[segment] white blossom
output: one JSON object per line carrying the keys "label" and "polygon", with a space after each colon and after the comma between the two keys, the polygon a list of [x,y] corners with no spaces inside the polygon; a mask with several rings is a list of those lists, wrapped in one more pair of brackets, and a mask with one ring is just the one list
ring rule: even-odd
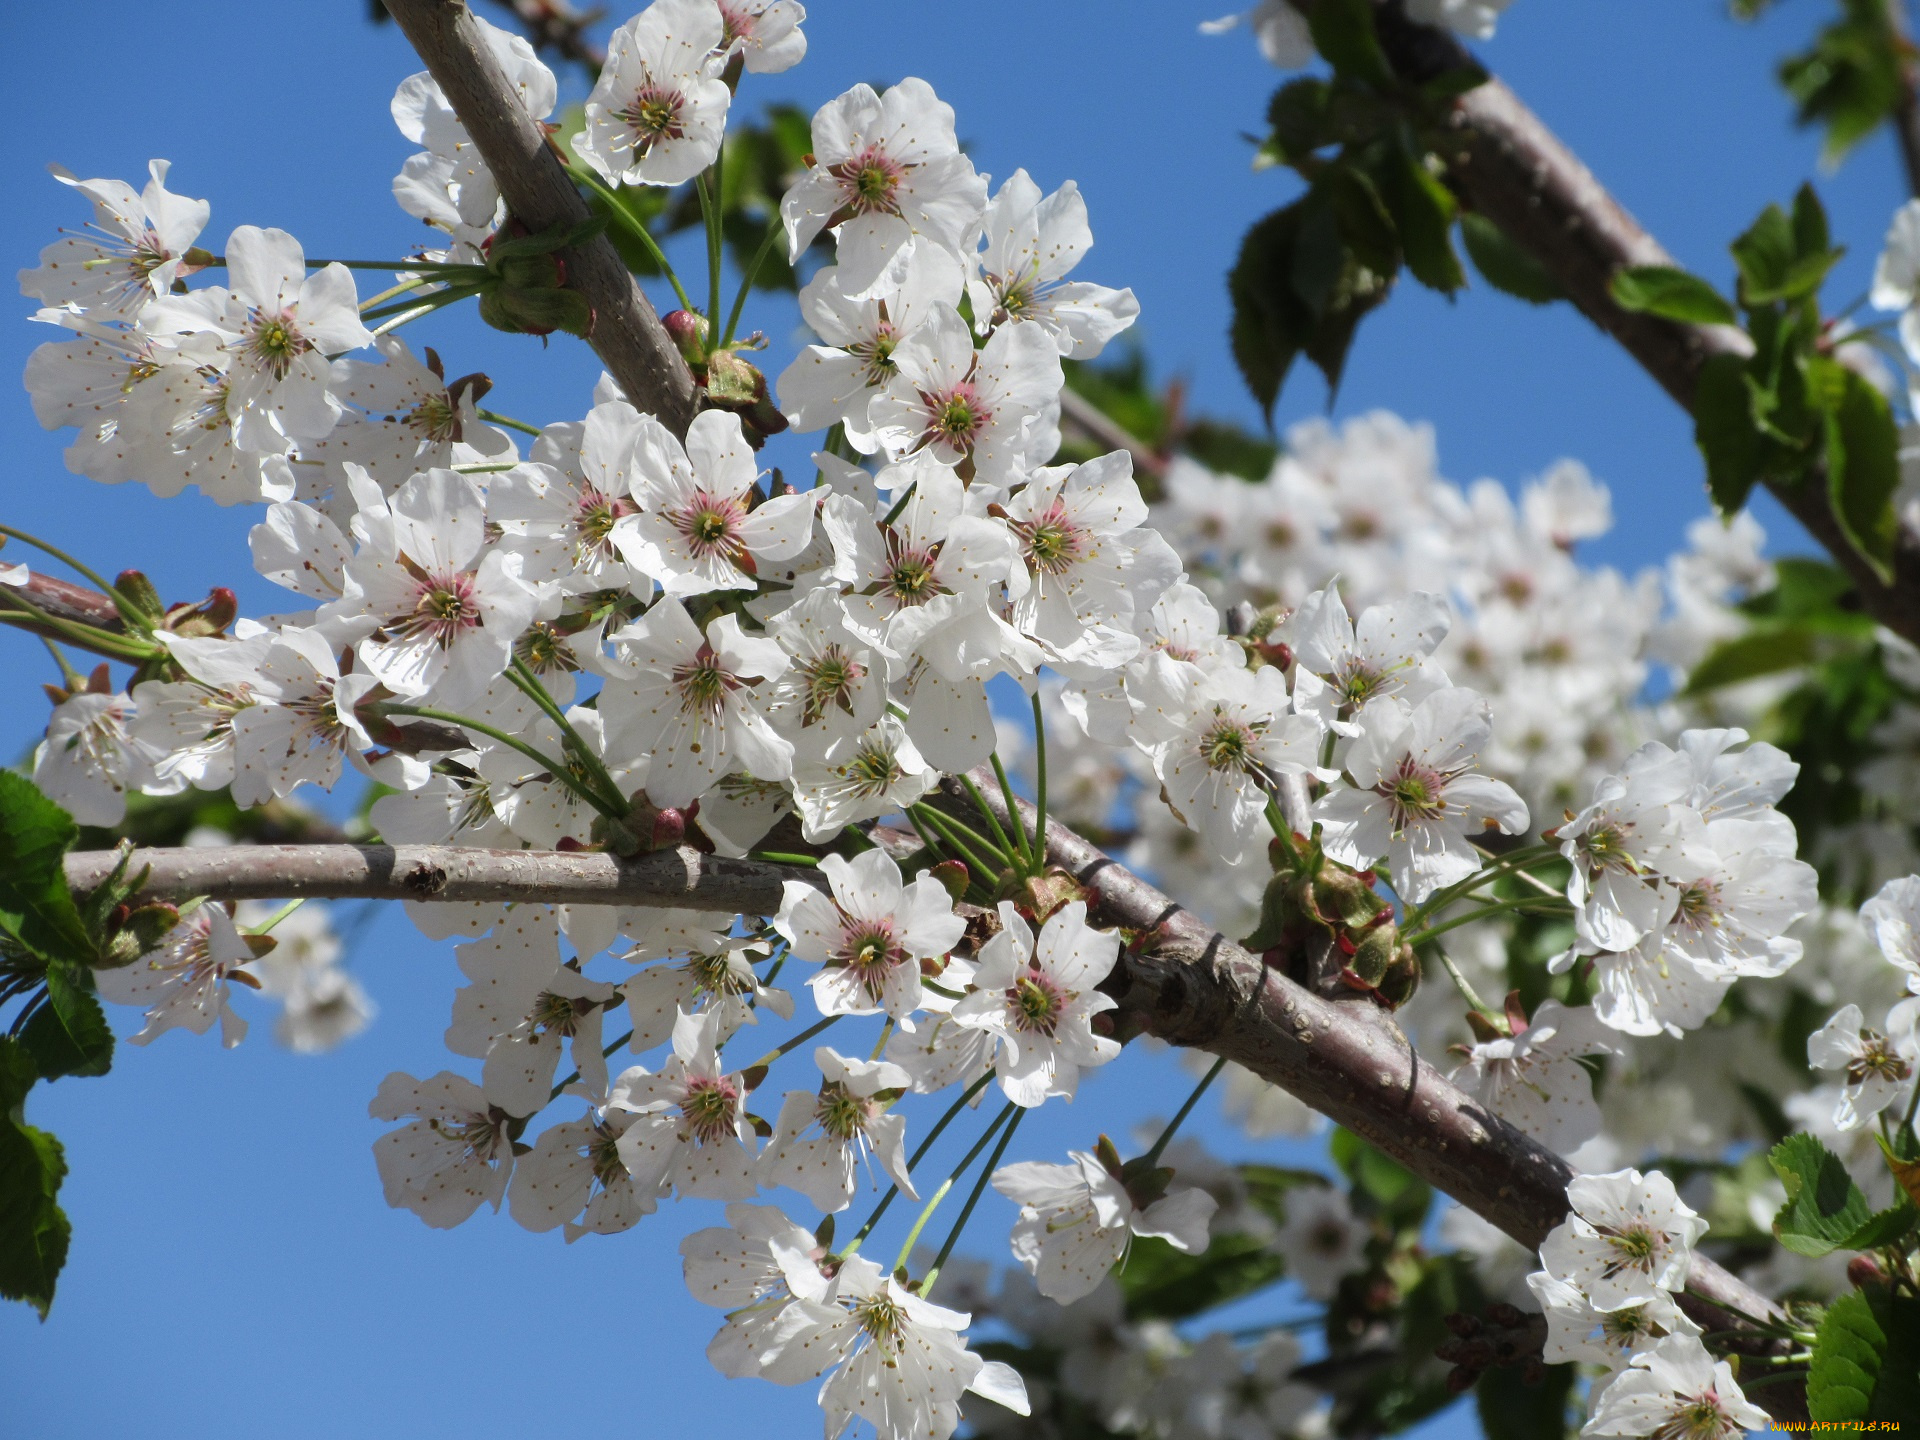
{"label": "white blossom", "polygon": [[160,340],[206,333],[219,342],[229,389],[226,407],[239,448],[267,453],[283,450],[288,440],[319,439],[332,430],[342,410],[331,390],[330,357],[371,344],[373,337],[359,319],[357,295],[350,270],[332,263],[309,275],[301,244],[285,231],[242,225],[227,239],[225,258],[231,288],[217,287],[156,300],[141,313],[141,326]]}
{"label": "white blossom", "polygon": [[1482,862],[1471,838],[1488,833],[1522,834],[1529,825],[1528,808],[1508,784],[1474,772],[1479,753],[1492,735],[1488,701],[1470,689],[1452,688],[1435,692],[1410,710],[1382,705],[1344,760],[1353,788],[1336,788],[1315,804],[1314,816],[1324,825],[1326,853],[1345,864],[1364,868],[1385,855],[1391,861],[1396,892],[1416,904],[1438,889],[1472,875]]}
{"label": "white blossom", "polygon": [[1540,1005],[1525,1028],[1512,1036],[1482,1040],[1472,1045],[1465,1064],[1448,1077],[1495,1113],[1556,1152],[1569,1154],[1601,1131],[1601,1115],[1592,1093],[1592,1077],[1580,1061],[1581,1057],[1609,1053],[1615,1048],[1602,1035],[1589,1008],[1568,1009],[1550,999]]}
{"label": "white blossom", "polygon": [[21,292],[51,306],[74,306],[96,320],[125,322],[134,319],[152,299],[168,294],[175,281],[199,268],[186,258],[211,214],[208,202],[176,195],[165,188],[171,162],[159,158],[149,162],[149,181],[140,193],[124,182],[110,179],[81,180],[60,166],[49,167],[54,177],[90,200],[95,216],[87,231],[69,234],[42,250],[38,269],[20,271]]}
{"label": "white blossom", "polygon": [[712,164],[721,143],[732,93],[716,73],[713,54],[727,39],[721,10],[712,0],[657,0],[618,28],[610,39],[605,64],[585,106],[585,126],[573,141],[575,152],[609,184],[672,186],[691,179]]}
{"label": "white blossom", "polygon": [[793,1379],[834,1369],[819,1392],[829,1436],[839,1435],[854,1417],[869,1421],[883,1440],[947,1440],[960,1421],[960,1395],[970,1390],[1024,1415],[1029,1409],[1020,1374],[1002,1362],[987,1362],[965,1348],[963,1334],[970,1316],[936,1306],[912,1292],[861,1254],[844,1260],[829,1295],[822,1299],[796,1298],[780,1319],[762,1371],[777,1379],[783,1369]]}
{"label": "white blossom", "polygon": [[1334,1296],[1343,1277],[1363,1264],[1366,1230],[1354,1216],[1345,1193],[1329,1185],[1298,1185],[1287,1191],[1284,1220],[1273,1244],[1287,1259],[1287,1272],[1314,1299],[1326,1301]]}
{"label": "white blossom", "polygon": [[1887,1017],[1886,1034],[1865,1027],[1860,1006],[1848,1003],[1808,1039],[1808,1062],[1814,1069],[1844,1072],[1842,1097],[1834,1113],[1834,1125],[1841,1131],[1853,1130],[1867,1123],[1904,1095],[1920,1057],[1920,1033],[1916,1033],[1916,1022],[1920,1022],[1920,998],[1899,1003]]}
{"label": "white blossom", "polygon": [[1549,1234],[1539,1250],[1547,1273],[1579,1290],[1596,1310],[1609,1311],[1652,1302],[1662,1293],[1683,1290],[1694,1246],[1708,1225],[1679,1199],[1671,1181],[1662,1173],[1627,1169],[1607,1174],[1577,1176],[1567,1185],[1571,1216]]}
{"label": "white blossom", "polygon": [[968,285],[976,327],[982,335],[998,324],[1033,324],[1049,334],[1065,358],[1096,358],[1109,340],[1133,323],[1140,307],[1132,292],[1066,279],[1093,243],[1085,202],[1073,180],[1046,197],[1022,168],[1006,179],[986,208],[982,222],[986,248],[976,257]]}
{"label": "white blossom", "polygon": [[1022,1207],[1010,1239],[1014,1256],[1033,1276],[1041,1294],[1064,1305],[1089,1296],[1126,1252],[1134,1235],[1166,1239],[1176,1249],[1193,1255],[1205,1251],[1210,1240],[1209,1224],[1218,1204],[1206,1191],[1188,1187],[1171,1190],[1142,1207],[1093,1152],[1070,1151],[1070,1164],[1022,1162],[1001,1167],[991,1177],[994,1188]]}
{"label": "white blossom", "polygon": [[784,901],[773,923],[799,959],[824,967],[808,980],[823,1015],[886,1013],[906,1030],[914,1029],[913,1014],[924,1005],[923,962],[943,960],[965,932],[965,921],[954,913],[951,898],[937,879],[923,874],[907,885],[892,857],[876,847],[851,859],[828,854],[819,865],[831,888],[831,897],[802,882],[786,882]]}
{"label": "white blossom", "polygon": [[860,296],[880,279],[889,260],[917,236],[959,254],[986,203],[986,182],[959,151],[952,108],[939,100],[926,81],[907,77],[882,96],[863,83],[816,111],[812,124],[813,164],[780,204],[791,257],[795,262],[822,229],[835,228],[842,289],[849,296]]}
{"label": "white blossom", "polygon": [[1771,1429],[1772,1422],[1765,1411],[1747,1401],[1726,1360],[1717,1360],[1694,1335],[1669,1335],[1641,1353],[1597,1395],[1593,1412],[1582,1433],[1601,1436],[1685,1436],[1689,1440],[1726,1440],[1745,1432]]}
{"label": "white blossom", "polygon": [[1120,936],[1089,926],[1085,901],[1075,900],[1060,907],[1043,923],[1038,938],[1010,902],[999,902],[1000,929],[979,948],[972,993],[953,1007],[954,1024],[987,1032],[995,1039],[995,1070],[1008,1100],[1027,1108],[1039,1106],[1050,1096],[1073,1097],[1082,1070],[1104,1065],[1119,1053],[1119,1043],[1093,1030],[1094,1017],[1116,1007],[1117,1001],[1096,989],[1118,960]]}
{"label": "white blossom", "polygon": [[910,1076],[891,1062],[850,1059],[824,1045],[813,1052],[822,1080],[820,1090],[787,1092],[770,1138],[760,1157],[758,1175],[761,1185],[784,1185],[799,1192],[824,1213],[840,1212],[853,1202],[859,1164],[870,1156],[908,1199],[918,1199],[908,1172],[904,1147],[906,1118],[890,1108],[887,1092],[902,1092],[910,1086]]}
{"label": "white blossom", "polygon": [[619,1137],[618,1152],[642,1197],[664,1196],[670,1189],[685,1197],[736,1200],[755,1193],[755,1158],[748,1141],[752,1132],[744,1111],[746,1085],[740,1074],[723,1071],[718,1052],[719,1015],[710,1009],[697,1016],[683,1013],[675,1025],[672,1052],[658,1073],[634,1066],[614,1079],[607,1103],[636,1117]]}
{"label": "white blossom", "polygon": [[223,1047],[237,1046],[247,1034],[248,1023],[231,1008],[233,982],[257,989],[261,984],[252,969],[256,954],[224,908],[206,901],[184,916],[156,947],[127,965],[95,969],[94,976],[100,995],[114,1003],[145,1007],[147,1023],[129,1042],[143,1045],[169,1030],[177,1028],[203,1035],[218,1019]]}
{"label": "white blossom", "polygon": [[515,1162],[504,1113],[488,1104],[479,1087],[451,1072],[443,1071],[423,1081],[399,1071],[386,1076],[368,1110],[373,1119],[410,1121],[380,1138],[373,1147],[388,1205],[408,1209],[434,1228],[450,1228],[468,1219],[483,1202],[499,1208],[506,1194]]}

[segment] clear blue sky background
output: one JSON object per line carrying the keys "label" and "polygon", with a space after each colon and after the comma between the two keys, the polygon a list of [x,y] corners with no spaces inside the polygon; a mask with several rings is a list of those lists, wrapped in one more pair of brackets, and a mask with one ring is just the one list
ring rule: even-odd
{"label": "clear blue sky background", "polygon": [[[489,1218],[444,1235],[381,1202],[365,1104],[389,1069],[438,1070],[454,960],[391,913],[373,923],[353,960],[383,1010],[371,1031],[331,1058],[291,1057],[259,1030],[238,1052],[180,1034],[122,1053],[112,1075],[37,1090],[30,1115],[68,1143],[74,1250],[51,1321],[41,1327],[22,1306],[0,1308],[0,1430],[27,1440],[381,1436],[518,1437],[535,1432],[808,1436],[818,1423],[809,1392],[720,1380],[699,1353],[718,1317],[686,1300],[673,1242],[703,1214],[669,1210],[628,1236],[570,1246]],[[1195,26],[1232,0],[1147,4],[1014,0],[821,0],[808,24],[813,54],[797,72],[748,82],[744,103],[790,98],[812,108],[852,82],[924,75],[952,104],[981,169],[1081,182],[1098,239],[1088,277],[1135,287],[1155,367],[1189,377],[1199,409],[1256,421],[1226,353],[1223,275],[1245,228],[1292,192],[1282,175],[1250,173],[1246,143],[1275,81],[1244,35],[1203,39]],[[149,155],[172,158],[174,189],[213,200],[212,244],[241,222],[286,227],[315,255],[394,255],[418,233],[388,199],[388,180],[408,150],[386,115],[392,87],[416,66],[396,30],[370,26],[361,0],[91,0],[7,7],[0,19],[0,262],[27,266],[58,227],[86,217],[42,166],[140,181]],[[1794,131],[1770,69],[1831,7],[1793,0],[1760,27],[1736,27],[1719,0],[1519,0],[1485,56],[1686,264],[1724,282],[1726,240],[1816,169],[1817,142]],[[1517,482],[1569,454],[1611,484],[1622,525],[1591,556],[1630,568],[1658,562],[1706,505],[1686,420],[1628,359],[1566,306],[1540,311],[1478,288],[1449,303],[1410,285],[1362,329],[1336,414],[1383,407],[1438,423],[1445,473]],[[254,516],[129,487],[110,495],[63,470],[65,436],[42,433],[22,392],[0,407],[0,513],[112,571],[139,564],[171,599],[230,583],[258,609],[282,603],[247,567],[245,534]],[[499,335],[465,319],[415,327],[460,371],[490,370],[499,408],[541,422],[582,414],[598,366],[582,345]],[[1167,1110],[1184,1088],[1166,1057],[1128,1056],[1071,1107],[1050,1106],[1022,1133],[1020,1149],[1041,1156]],[[1881,137],[1820,186],[1851,252],[1829,294],[1859,294],[1900,189],[1891,145]],[[36,683],[49,668],[37,643],[0,634],[0,750],[17,755],[45,723]],[[1228,1156],[1308,1163],[1313,1147],[1246,1144],[1209,1119],[1203,1128]],[[0,325],[0,370],[16,375],[46,330]],[[1318,378],[1301,375],[1281,401],[1282,422],[1322,411]],[[969,1248],[995,1253],[1008,1215],[984,1205]],[[784,349],[792,312],[768,305],[755,318]],[[1472,1435],[1472,1418],[1454,1411],[1425,1434]],[[1776,545],[1794,545],[1773,511]]]}

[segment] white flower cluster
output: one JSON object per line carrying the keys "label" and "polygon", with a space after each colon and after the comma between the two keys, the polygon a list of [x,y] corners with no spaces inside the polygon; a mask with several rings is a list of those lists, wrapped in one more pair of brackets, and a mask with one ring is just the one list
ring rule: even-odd
{"label": "white flower cluster", "polygon": [[[386,787],[370,818],[387,841],[629,853],[686,842],[736,858],[786,843],[839,848],[770,915],[549,905],[412,907],[424,931],[462,942],[448,1048],[479,1075],[388,1076],[371,1113],[399,1125],[375,1145],[388,1200],[447,1227],[489,1205],[569,1240],[630,1229],[671,1197],[724,1201],[727,1222],[683,1242],[689,1287],[727,1316],[707,1353],[725,1374],[822,1383],[829,1434],[861,1416],[886,1437],[949,1435],[967,1392],[1025,1412],[1020,1376],[966,1349],[967,1316],[928,1299],[941,1262],[915,1280],[758,1198],[785,1188],[831,1218],[853,1205],[863,1171],[918,1199],[905,1097],[954,1091],[949,1119],[997,1082],[1007,1128],[1118,1055],[1104,993],[1121,937],[1090,923],[1085,901],[956,909],[947,872],[906,877],[870,822],[953,820],[919,801],[1004,750],[987,687],[1002,676],[1042,698],[1054,812],[1099,831],[1130,809],[1131,859],[1231,933],[1245,934],[1271,869],[1283,781],[1308,784],[1318,844],[1434,933],[1517,853],[1541,816],[1593,799],[1556,832],[1576,934],[1558,969],[1591,966],[1593,1007],[1546,1002],[1471,1045],[1456,1078],[1494,1112],[1564,1153],[1600,1132],[1587,1057],[1701,1028],[1736,979],[1780,976],[1802,953],[1785,929],[1817,903],[1779,802],[1796,769],[1777,749],[1643,703],[1650,659],[1685,665],[1728,629],[1728,597],[1764,578],[1757,528],[1703,529],[1662,585],[1576,564],[1571,548],[1611,524],[1606,490],[1566,462],[1514,499],[1491,480],[1460,490],[1437,477],[1430,433],[1385,416],[1298,427],[1260,482],[1172,460],[1151,510],[1125,451],[1058,466],[1063,360],[1093,358],[1138,315],[1133,294],[1071,278],[1093,239],[1074,184],[1046,193],[1022,170],[993,187],[958,148],[953,111],[911,78],[881,94],[859,85],[814,115],[811,160],[779,207],[793,260],[830,234],[834,253],[798,296],[813,336],[776,382],[793,426],[828,433],[809,489],[775,483],[737,415],[713,408],[678,435],[603,379],[585,416],[539,429],[525,453],[477,408],[488,386],[367,327],[347,268],[310,265],[291,235],[241,226],[219,257],[194,248],[208,211],[165,190],[66,178],[95,204],[97,233],[60,240],[21,284],[72,337],[40,348],[27,374],[42,423],[80,428],[68,462],[90,478],[265,505],[251,538],[254,567],[311,608],[265,619],[155,631],[172,674],[114,694],[104,671],[57,702],[34,778],[86,824],[117,824],[128,794],[228,788],[242,807],[337,783],[349,763]],[[983,1169],[1019,1210],[1010,1245],[1038,1297],[999,1301],[998,1315],[1068,1352],[1060,1383],[1116,1430],[1213,1437],[1293,1427],[1308,1407],[1284,1336],[1251,1347],[1124,1324],[1110,1273],[1141,1236],[1197,1253],[1230,1221],[1199,1159],[1121,1161],[1107,1145]],[[793,0],[659,0],[617,31],[574,152],[606,185],[684,183],[714,162],[739,73],[784,70],[806,49]],[[1558,1343],[1622,1368],[1597,1417],[1726,1390],[1669,1300],[1698,1229],[1659,1175],[1581,1180],[1577,1215],[1547,1253]],[[161,948],[99,984],[162,1029],[238,1031],[233,982],[285,996],[288,1043],[313,1049],[364,1024],[371,1006],[336,965],[280,966],[217,906],[199,906]],[[447,237],[429,263],[477,263],[506,216],[496,185],[438,86],[415,75],[395,95],[394,118],[420,149],[393,184],[402,206]],[[1913,1061],[1914,999],[1872,1033],[1852,1006],[1814,1039],[1814,1063],[1847,1071],[1845,1127],[1891,1104]],[[1301,1187],[1273,1237],[1309,1296],[1327,1300],[1364,1260],[1367,1231],[1338,1189]],[[1920,879],[1869,906],[1868,919],[1920,998]],[[524,41],[487,29],[494,58],[536,121],[553,111],[558,86]],[[797,1008],[776,978],[801,963],[819,1023],[741,1055],[737,1037]],[[1229,1070],[1229,1094],[1269,1133],[1304,1130],[1303,1114]],[[1428,7],[1474,34],[1500,6]],[[772,1067],[812,1062],[763,1117]],[[803,1044],[864,1020],[874,1044]],[[1457,935],[1499,949],[1497,923]],[[187,283],[223,266],[229,287]]]}
{"label": "white flower cluster", "polygon": [[1580,1361],[1606,1366],[1609,1373],[1594,1386],[1583,1436],[1685,1436],[1721,1440],[1770,1424],[1766,1413],[1747,1401],[1725,1360],[1716,1360],[1701,1343],[1699,1328],[1681,1312],[1674,1297],[1684,1289],[1694,1246],[1708,1225],[1679,1199],[1666,1175],[1631,1170],[1577,1177],[1567,1188],[1572,1215],[1540,1245],[1541,1270],[1527,1280],[1548,1322],[1544,1356],[1550,1362]]}
{"label": "white flower cluster", "polygon": [[1576,908],[1576,943],[1554,968],[1592,959],[1596,1016],[1607,1025],[1626,1034],[1646,1035],[1698,1028],[1716,1011],[1726,991],[1738,977],[1776,978],[1799,960],[1803,946],[1784,932],[1817,904],[1818,877],[1811,866],[1797,859],[1794,826],[1773,807],[1791,786],[1799,767],[1775,747],[1748,741],[1744,730],[1687,730],[1676,748],[1651,741],[1629,756],[1623,769],[1596,785],[1592,802],[1560,827],[1561,851],[1573,867],[1566,894]]}

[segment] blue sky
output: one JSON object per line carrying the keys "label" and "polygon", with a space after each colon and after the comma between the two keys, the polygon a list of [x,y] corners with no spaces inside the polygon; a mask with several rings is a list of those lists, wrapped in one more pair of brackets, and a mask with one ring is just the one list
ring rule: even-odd
{"label": "blue sky", "polygon": [[[810,1393],[719,1379],[698,1353],[717,1317],[685,1299],[673,1242],[704,1214],[663,1213],[627,1237],[572,1246],[487,1218],[442,1235],[380,1201],[364,1106],[389,1069],[439,1069],[454,959],[390,912],[373,921],[353,958],[382,1013],[366,1036],[317,1061],[274,1049],[263,1030],[234,1053],[180,1034],[122,1055],[105,1080],[68,1080],[34,1094],[31,1116],[67,1141],[75,1247],[52,1320],[42,1328],[23,1307],[0,1308],[0,1368],[11,1432],[41,1440],[89,1437],[521,1436],[537,1427],[608,1433],[810,1434],[817,1421]],[[880,0],[821,0],[808,24],[813,54],[796,72],[749,81],[744,104],[787,98],[812,108],[852,82],[921,74],[955,107],[978,166],[998,176],[1025,165],[1044,186],[1079,180],[1098,236],[1087,277],[1137,290],[1143,339],[1160,374],[1186,376],[1198,409],[1257,423],[1225,348],[1224,274],[1246,226],[1292,194],[1285,176],[1248,170],[1248,143],[1276,79],[1242,35],[1204,39],[1195,27],[1231,0],[1149,5],[981,0],[959,7]],[[284,226],[322,257],[395,255],[418,234],[386,188],[408,149],[386,116],[393,85],[417,67],[395,29],[368,25],[362,0],[98,0],[62,6],[7,6],[0,22],[1,259],[26,266],[59,226],[86,218],[43,165],[138,181],[151,154],[173,159],[173,189],[213,200],[213,242],[241,222]],[[1485,55],[1686,265],[1724,282],[1727,240],[1816,170],[1817,141],[1794,130],[1770,69],[1827,8],[1800,0],[1758,27],[1734,26],[1719,0],[1519,0]],[[1383,407],[1437,423],[1444,473],[1516,483],[1571,454],[1612,486],[1622,526],[1589,554],[1628,569],[1659,562],[1706,506],[1687,421],[1628,358],[1566,306],[1540,311],[1479,288],[1448,302],[1410,285],[1362,329],[1335,415]],[[110,496],[63,470],[64,436],[41,432],[21,391],[0,409],[5,519],[77,551],[104,572],[142,566],[171,600],[228,583],[258,610],[282,603],[246,566],[248,514],[128,487]],[[415,327],[456,372],[488,370],[499,409],[540,423],[583,414],[598,366],[583,345],[495,334],[467,317]],[[1022,1130],[1021,1150],[1048,1155],[1168,1109],[1184,1087],[1167,1057],[1129,1056],[1069,1107],[1050,1106]],[[1880,137],[1819,186],[1850,249],[1828,293],[1841,302],[1860,292],[1900,188],[1891,145]],[[45,721],[36,681],[53,676],[38,643],[0,634],[0,748],[20,753]],[[1304,1164],[1312,1147],[1244,1143],[1209,1118],[1201,1126],[1228,1156]],[[16,374],[47,332],[24,321],[0,328],[0,368]],[[1280,402],[1281,423],[1324,411],[1318,377],[1301,374]],[[967,1245],[993,1254],[1008,1215],[989,1201]],[[792,311],[767,303],[749,316],[787,349]],[[1454,1414],[1429,1433],[1472,1435],[1472,1422]],[[1777,512],[1761,512],[1782,548],[1794,546]]]}

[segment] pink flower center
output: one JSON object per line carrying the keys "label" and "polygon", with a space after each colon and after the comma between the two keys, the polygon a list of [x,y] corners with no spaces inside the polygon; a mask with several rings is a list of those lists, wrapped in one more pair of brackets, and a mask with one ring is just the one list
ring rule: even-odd
{"label": "pink flower center", "polygon": [[897,941],[891,922],[885,919],[868,921],[854,918],[842,911],[843,928],[841,944],[831,955],[828,963],[843,966],[869,998],[878,1002],[893,971],[907,959],[904,949]]}
{"label": "pink flower center", "polygon": [[573,521],[578,559],[583,563],[594,558],[605,560],[613,558],[616,552],[610,537],[616,523],[623,517],[636,513],[639,507],[625,497],[609,496],[590,486],[583,486],[575,503]]}
{"label": "pink flower center", "polygon": [[907,543],[899,533],[890,527],[883,526],[883,536],[888,554],[888,567],[880,588],[900,607],[918,606],[946,591],[936,572],[936,562],[940,545],[914,546]]}
{"label": "pink flower center", "polygon": [[695,1077],[689,1080],[680,1107],[685,1126],[684,1137],[704,1145],[718,1142],[735,1136],[740,1092],[732,1077],[731,1076]]}
{"label": "pink flower center", "polygon": [[837,708],[850,717],[854,713],[853,698],[855,688],[866,675],[866,669],[839,644],[829,644],[816,656],[796,666],[803,689],[803,727],[810,726],[824,719],[830,710]]}
{"label": "pink flower center", "polygon": [[243,353],[258,367],[277,381],[285,378],[296,362],[314,348],[298,328],[297,317],[290,311],[271,314],[256,310],[252,315],[250,327],[242,342]]}
{"label": "pink flower center", "polygon": [[849,159],[831,168],[830,172],[840,183],[843,205],[854,214],[900,214],[898,193],[906,174],[906,167],[878,146],[868,145]]}
{"label": "pink flower center", "polygon": [[747,548],[739,531],[748,513],[744,499],[737,497],[717,497],[698,490],[691,499],[670,515],[670,521],[683,538],[692,556],[699,560],[717,558],[741,568],[749,568]]}
{"label": "pink flower center", "polygon": [[656,145],[685,138],[683,118],[687,100],[679,90],[648,83],[637,90],[626,108],[617,113],[633,134],[634,149],[643,156],[648,155]]}
{"label": "pink flower center", "polygon": [[752,40],[759,16],[739,5],[720,0],[718,7],[723,21],[723,34],[719,49],[723,51],[729,50],[739,42]]}
{"label": "pink flower center", "polygon": [[717,722],[722,712],[727,696],[741,685],[739,678],[725,669],[715,651],[708,645],[703,644],[693,660],[678,667],[672,672],[672,679],[681,696],[683,712],[700,715],[708,724]]}
{"label": "pink flower center", "polygon": [[945,447],[965,453],[971,453],[980,435],[992,418],[991,412],[982,404],[971,382],[963,382],[947,391],[921,394],[926,419],[923,430],[923,443]]}
{"label": "pink flower center", "polygon": [[1050,976],[1031,966],[1006,993],[1009,1021],[1019,1030],[1043,1035],[1050,1038],[1054,1036],[1073,997]]}
{"label": "pink flower center", "polygon": [[1088,532],[1070,517],[1063,503],[1056,499],[1037,519],[1015,523],[1012,527],[1023,543],[1030,566],[1038,573],[1056,575],[1065,574],[1086,557]]}
{"label": "pink flower center", "polygon": [[1217,713],[1212,723],[1201,735],[1198,744],[1199,756],[1210,771],[1256,772],[1259,737],[1252,725],[1233,716]]}
{"label": "pink flower center", "polygon": [[1720,883],[1710,880],[1693,880],[1679,892],[1676,923],[1694,934],[1701,934],[1719,927],[1723,908]]}
{"label": "pink flower center", "polygon": [[878,323],[871,338],[856,342],[849,347],[849,353],[859,358],[864,363],[864,377],[867,384],[876,387],[885,385],[898,370],[891,357],[898,340],[894,326],[885,319]]}
{"label": "pink flower center", "polygon": [[1434,822],[1446,815],[1448,808],[1445,798],[1445,787],[1448,777],[1433,767],[1423,764],[1409,756],[1402,759],[1391,775],[1375,787],[1375,792],[1387,800],[1393,829],[1397,834],[1412,825]]}
{"label": "pink flower center", "polygon": [[414,639],[425,638],[445,649],[450,648],[468,630],[478,628],[484,623],[477,603],[475,577],[471,572],[451,571],[434,574],[409,566],[415,575],[412,609],[396,618],[386,629],[397,638]]}

